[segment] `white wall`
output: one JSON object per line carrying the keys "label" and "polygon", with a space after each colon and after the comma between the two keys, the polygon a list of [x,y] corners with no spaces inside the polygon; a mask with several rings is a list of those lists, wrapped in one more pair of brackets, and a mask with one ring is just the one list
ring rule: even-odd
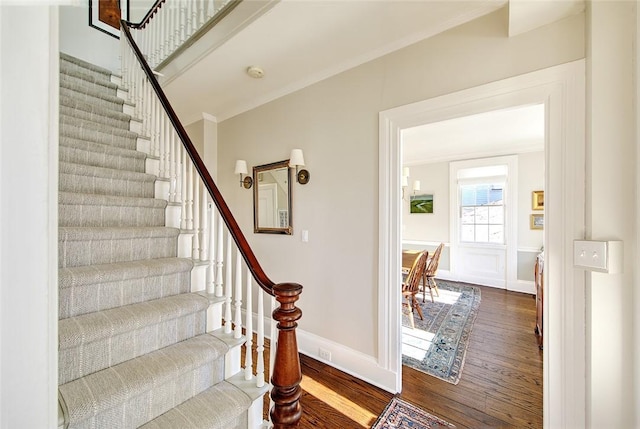
{"label": "white wall", "polygon": [[638,427],[640,422],[634,420],[634,408],[638,408],[638,399],[633,396],[633,374],[638,370],[638,359],[634,360],[633,319],[640,309],[634,306],[634,277],[637,273],[637,244],[634,240],[638,215],[636,208],[637,191],[635,187],[637,174],[636,153],[637,100],[635,96],[635,44],[637,37],[635,2],[594,2],[589,3],[588,23],[587,80],[589,90],[587,94],[587,130],[588,142],[587,165],[587,238],[624,241],[624,272],[620,274],[587,273],[587,305],[588,375],[590,388],[587,394],[589,408],[588,423],[591,428],[610,427],[625,428]]}
{"label": "white wall", "polygon": [[[378,112],[383,110],[584,57],[584,15],[579,15],[513,38],[507,38],[504,10],[480,19],[351,70],[219,124],[219,184],[267,272],[276,281],[295,281],[305,286],[299,304],[303,312],[300,329],[366,356],[377,356],[378,190]],[[278,236],[252,234],[252,193],[238,188],[233,168],[235,159],[246,159],[251,166],[288,158],[289,152],[294,147],[303,148],[311,179],[307,186],[295,185],[293,191],[294,236]],[[309,230],[309,243],[301,242],[299,232],[304,229]],[[356,372],[360,369],[337,361],[333,363]],[[304,350],[315,355],[317,350]]]}
{"label": "white wall", "polygon": [[[450,243],[449,222],[450,218],[449,207],[449,162],[441,162],[423,165],[411,165],[410,170],[409,185],[405,192],[406,201],[402,205],[402,239],[406,240]],[[414,180],[420,180],[421,190],[416,194],[434,194],[434,214],[410,214],[410,196],[414,195],[412,188]]]}
{"label": "white wall", "polygon": [[540,249],[543,245],[543,230],[532,230],[530,227],[529,215],[544,213],[541,211],[536,211],[532,210],[532,192],[538,190],[544,190],[544,175],[545,169],[544,152],[531,152],[533,153],[520,154],[518,158],[518,185],[519,189],[518,194],[518,249]]}
{"label": "white wall", "polygon": [[57,421],[57,206],[58,66],[59,62],[57,41],[58,23],[57,8],[46,6],[5,6],[0,3],[0,168],[0,428],[52,428]]}
{"label": "white wall", "polygon": [[89,1],[84,1],[77,5],[60,7],[60,32],[59,37],[60,51],[84,60],[112,71],[120,71],[119,57],[120,43],[119,39],[113,37],[93,27],[89,27]]}

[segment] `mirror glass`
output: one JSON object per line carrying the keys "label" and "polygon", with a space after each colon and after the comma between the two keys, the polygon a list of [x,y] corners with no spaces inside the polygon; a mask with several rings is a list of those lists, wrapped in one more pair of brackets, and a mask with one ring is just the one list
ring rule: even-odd
{"label": "mirror glass", "polygon": [[291,209],[291,175],[287,160],[279,162],[253,167],[254,193],[254,232],[259,233],[292,234]]}

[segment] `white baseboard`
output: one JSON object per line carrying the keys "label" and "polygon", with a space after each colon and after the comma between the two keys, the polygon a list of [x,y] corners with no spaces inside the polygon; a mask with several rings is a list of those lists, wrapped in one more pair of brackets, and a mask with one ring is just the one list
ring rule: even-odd
{"label": "white baseboard", "polygon": [[[310,357],[356,377],[384,390],[393,393],[398,393],[395,388],[397,375],[388,369],[381,368],[375,358],[352,349],[341,344],[336,343],[311,333],[298,329],[296,331],[296,337],[298,345],[299,353]],[[265,337],[269,337],[271,330],[271,320],[266,316],[263,321]],[[331,360],[320,358],[319,351],[321,348],[331,354]],[[253,317],[253,322],[254,330],[257,330],[257,316],[254,312]],[[243,321],[246,313],[243,308]]]}
{"label": "white baseboard", "polygon": [[[503,289],[502,285],[497,287],[493,281],[485,281],[481,278],[461,278],[452,274],[450,271],[444,270],[438,270],[438,279],[460,282],[466,282],[491,287],[495,287]],[[517,280],[518,281],[508,282],[507,289],[511,291],[531,294],[535,294],[535,285],[533,281]]]}
{"label": "white baseboard", "polygon": [[[375,386],[392,393],[396,393],[396,374],[389,370],[379,366],[376,358],[362,353],[337,343],[299,329],[296,331],[297,337],[299,352],[307,356],[325,363],[337,369],[354,376]],[[330,361],[319,357],[319,350],[322,349],[330,353],[331,357]]]}

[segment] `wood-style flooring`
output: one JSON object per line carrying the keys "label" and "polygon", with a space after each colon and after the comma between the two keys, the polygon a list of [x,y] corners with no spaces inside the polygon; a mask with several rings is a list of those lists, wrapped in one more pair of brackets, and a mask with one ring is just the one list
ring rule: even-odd
{"label": "wood-style flooring", "polygon": [[[535,319],[535,299],[530,295],[481,286],[481,304],[472,332],[461,379],[457,386],[403,366],[403,390],[400,397],[453,424],[459,429],[470,428],[542,428],[542,352],[538,349],[534,333]],[[319,428],[345,429],[370,427],[392,397],[390,393],[301,354],[303,395],[302,399],[303,415],[299,428]]]}

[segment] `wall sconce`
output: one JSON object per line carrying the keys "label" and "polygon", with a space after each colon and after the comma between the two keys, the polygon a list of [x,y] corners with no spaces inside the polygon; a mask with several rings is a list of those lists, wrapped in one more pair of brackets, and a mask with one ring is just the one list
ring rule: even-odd
{"label": "wall sconce", "polygon": [[421,190],[421,185],[419,180],[417,180],[413,182],[413,190],[414,196],[416,192]]}
{"label": "wall sconce", "polygon": [[289,167],[291,168],[296,167],[296,181],[303,185],[309,182],[310,175],[307,169],[299,169],[299,167],[304,167],[305,164],[304,161],[303,153],[301,149],[292,149],[289,162]]}
{"label": "wall sconce", "polygon": [[402,200],[406,200],[405,193],[405,191],[408,186],[408,179],[410,174],[409,167],[403,167],[403,172],[401,184],[402,190]]}
{"label": "wall sconce", "polygon": [[[235,166],[234,174],[240,174],[240,186],[246,189],[250,189],[253,185],[253,181],[252,177],[248,175],[248,171],[247,164],[245,160],[237,160]],[[243,179],[243,174],[245,176]]]}

